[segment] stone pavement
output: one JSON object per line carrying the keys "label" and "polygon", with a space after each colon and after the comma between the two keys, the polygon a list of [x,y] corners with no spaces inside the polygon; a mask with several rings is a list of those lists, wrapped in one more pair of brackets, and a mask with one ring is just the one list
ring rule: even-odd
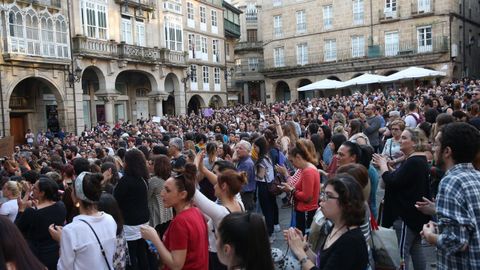
{"label": "stone pavement", "polygon": [[[279,222],[282,229],[283,230],[289,227],[290,223],[291,214],[292,208],[285,209],[281,209],[279,206]],[[433,247],[425,245],[424,249],[427,261],[427,270],[434,270],[436,269],[435,265],[436,259],[435,255],[435,251]],[[282,231],[275,233],[276,239],[272,245],[273,248],[278,248],[284,252],[287,250],[287,242],[284,240]],[[279,198],[276,202],[280,207],[282,203]],[[408,268],[413,270],[413,267]],[[382,192],[380,189],[378,193]]]}

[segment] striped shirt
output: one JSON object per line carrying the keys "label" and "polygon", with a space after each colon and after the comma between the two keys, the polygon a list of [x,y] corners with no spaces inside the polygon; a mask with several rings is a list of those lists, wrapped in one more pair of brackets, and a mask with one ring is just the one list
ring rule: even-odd
{"label": "striped shirt", "polygon": [[[437,269],[441,270],[446,269],[480,269],[480,172],[475,170],[472,164],[468,163],[457,164],[447,171],[440,183],[436,206],[438,217],[438,225],[439,235],[437,243]],[[467,248],[464,252],[462,249],[467,244]]]}

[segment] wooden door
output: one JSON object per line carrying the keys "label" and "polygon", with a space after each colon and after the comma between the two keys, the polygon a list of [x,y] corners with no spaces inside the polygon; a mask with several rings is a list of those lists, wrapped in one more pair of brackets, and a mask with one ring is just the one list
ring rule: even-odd
{"label": "wooden door", "polygon": [[25,124],[24,117],[22,116],[11,116],[10,119],[10,132],[12,137],[13,135],[14,139],[14,143],[17,144],[25,144]]}

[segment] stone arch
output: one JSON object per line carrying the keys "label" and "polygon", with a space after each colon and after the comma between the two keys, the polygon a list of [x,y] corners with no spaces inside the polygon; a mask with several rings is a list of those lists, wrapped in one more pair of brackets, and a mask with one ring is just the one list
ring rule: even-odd
{"label": "stone arch", "polygon": [[343,81],[336,76],[332,75],[332,76],[327,77],[327,79],[339,81]]}
{"label": "stone arch", "polygon": [[175,91],[175,90],[179,91],[180,89],[180,82],[176,74],[172,73],[169,73],[165,78],[164,87],[164,91],[168,93],[172,93],[172,95]]}
{"label": "stone arch", "polygon": [[209,107],[211,107],[217,109],[224,106],[224,103],[222,99],[219,95],[213,95],[210,100],[209,103]]}
{"label": "stone arch", "polygon": [[[307,98],[311,98],[310,99],[314,97],[314,91],[299,91],[298,94],[298,98],[299,100],[303,100]],[[296,85],[296,89],[307,85],[312,83],[312,81],[308,79],[304,78],[298,81]]]}
{"label": "stone arch", "polygon": [[207,107],[206,106],[205,102],[203,99],[200,95],[193,95],[190,99],[188,103],[187,112],[187,114],[189,114],[193,112],[196,114],[200,113],[201,108]]}
{"label": "stone arch", "polygon": [[54,133],[58,132],[61,128],[66,128],[66,110],[64,101],[65,99],[64,93],[58,89],[62,89],[57,84],[46,77],[40,76],[26,76],[10,83],[8,89],[6,100],[7,105],[6,108],[9,113],[8,120],[9,125],[7,126],[16,143],[25,143],[25,131],[30,128],[35,132],[41,129],[45,131],[49,129]]}
{"label": "stone arch", "polygon": [[83,88],[83,81],[85,72],[92,72],[96,75],[98,82],[97,80],[98,85],[98,89],[96,90],[100,89],[105,90],[106,88],[106,81],[105,76],[102,71],[101,69],[96,66],[91,65],[84,68],[82,71],[81,77],[82,81],[82,90]]}
{"label": "stone arch", "polygon": [[351,78],[352,79],[360,76],[364,74],[365,73],[358,73],[354,74]]}
{"label": "stone arch", "polygon": [[278,81],[275,85],[275,95],[276,101],[289,101],[291,98],[291,91],[289,85],[284,81]]}
{"label": "stone arch", "polygon": [[157,91],[159,88],[160,90],[159,85],[155,77],[152,73],[139,69],[125,69],[127,70],[123,70],[117,74],[117,75],[115,79],[116,82],[119,77],[119,76],[128,72],[137,73],[146,76],[150,85],[150,91]]}

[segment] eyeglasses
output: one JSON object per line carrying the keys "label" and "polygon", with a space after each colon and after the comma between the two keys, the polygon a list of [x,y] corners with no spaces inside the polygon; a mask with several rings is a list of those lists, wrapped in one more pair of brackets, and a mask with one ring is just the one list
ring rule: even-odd
{"label": "eyeglasses", "polygon": [[330,199],[339,199],[339,197],[335,197],[325,192],[321,192],[320,194],[320,198],[321,200],[326,202],[327,201]]}

